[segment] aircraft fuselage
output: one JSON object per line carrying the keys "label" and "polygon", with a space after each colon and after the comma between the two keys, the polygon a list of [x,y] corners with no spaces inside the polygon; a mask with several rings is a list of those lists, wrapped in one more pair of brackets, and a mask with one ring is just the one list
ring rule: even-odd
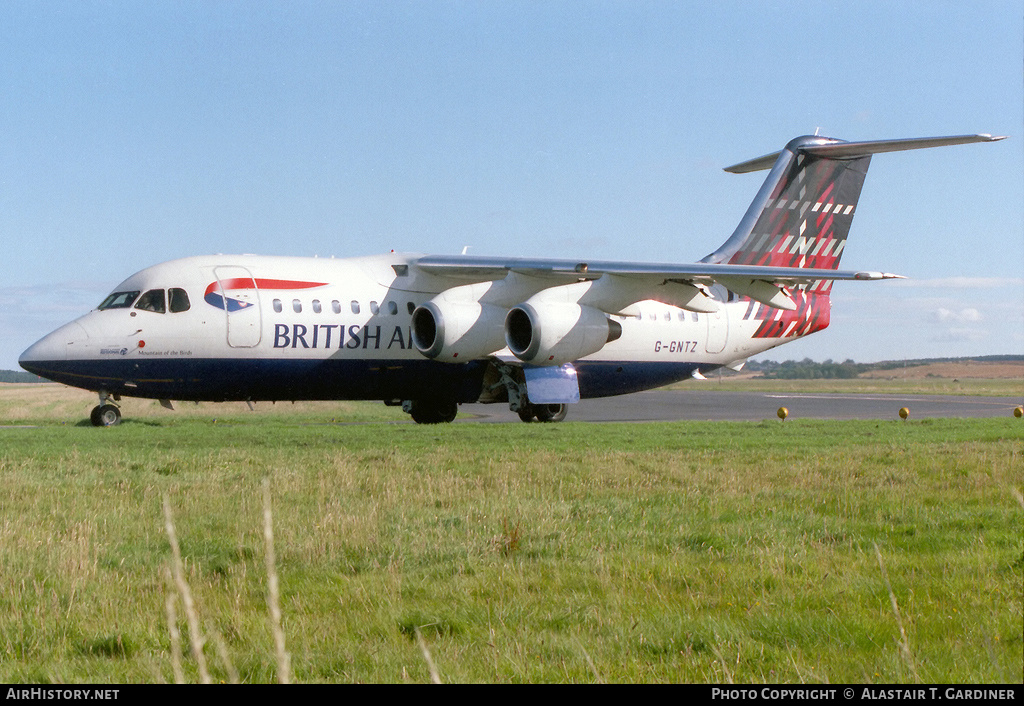
{"label": "aircraft fuselage", "polygon": [[[394,401],[448,397],[459,403],[489,399],[483,385],[492,357],[456,362],[430,361],[413,345],[412,312],[450,285],[415,270],[416,255],[393,254],[349,259],[271,257],[250,255],[193,257],[144,269],[114,288],[123,300],[91,312],[47,335],[24,353],[20,362],[27,369],[59,382],[112,395],[195,401],[360,399]],[[622,335],[598,351],[575,362],[581,398],[602,397],[653,388],[706,372],[779,344],[780,338],[751,339],[758,322],[748,317],[749,301],[726,302],[718,313],[698,313],[646,300],[613,317],[622,326]],[[507,350],[494,357],[514,360]]]}

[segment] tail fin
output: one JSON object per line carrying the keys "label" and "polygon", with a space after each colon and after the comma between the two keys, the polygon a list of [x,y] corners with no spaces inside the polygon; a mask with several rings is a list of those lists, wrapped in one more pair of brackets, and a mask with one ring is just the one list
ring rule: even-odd
{"label": "tail fin", "polygon": [[837,269],[872,155],[878,153],[1005,139],[988,135],[963,136],[863,142],[847,142],[825,137],[807,136],[794,139],[781,151],[729,167],[726,172],[741,173],[772,169],[733,235],[718,250],[701,260],[708,263],[804,268]]}

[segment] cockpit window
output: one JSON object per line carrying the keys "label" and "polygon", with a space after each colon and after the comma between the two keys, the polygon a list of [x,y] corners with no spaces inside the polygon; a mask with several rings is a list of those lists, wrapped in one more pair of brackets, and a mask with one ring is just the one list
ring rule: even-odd
{"label": "cockpit window", "polygon": [[166,309],[165,302],[164,290],[160,289],[156,289],[148,291],[140,297],[135,307],[137,309],[159,313],[165,313]]}
{"label": "cockpit window", "polygon": [[186,291],[180,288],[172,288],[168,290],[169,300],[169,308],[172,313],[178,313],[190,310],[190,301]]}
{"label": "cockpit window", "polygon": [[129,308],[139,295],[139,291],[127,291],[125,292],[116,292],[111,294],[99,305],[98,309],[103,310],[121,308]]}

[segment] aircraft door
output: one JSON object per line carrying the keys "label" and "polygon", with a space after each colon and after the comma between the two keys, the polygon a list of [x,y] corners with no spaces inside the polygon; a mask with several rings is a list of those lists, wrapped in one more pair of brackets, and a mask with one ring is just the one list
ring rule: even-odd
{"label": "aircraft door", "polygon": [[727,307],[723,306],[716,312],[700,315],[706,318],[707,322],[707,335],[705,345],[706,353],[713,354],[721,353],[725,348],[727,342],[729,330],[729,325]]}
{"label": "aircraft door", "polygon": [[262,317],[258,291],[254,278],[247,268],[239,266],[220,266],[213,270],[218,280],[223,306],[227,319],[227,341],[229,346],[237,348],[252,348],[260,343],[262,335]]}

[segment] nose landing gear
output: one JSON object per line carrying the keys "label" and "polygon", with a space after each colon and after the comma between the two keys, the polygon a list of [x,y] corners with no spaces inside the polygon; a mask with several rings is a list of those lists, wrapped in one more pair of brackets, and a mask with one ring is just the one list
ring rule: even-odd
{"label": "nose landing gear", "polygon": [[102,427],[115,426],[121,423],[121,413],[119,408],[111,402],[111,398],[116,401],[117,399],[104,391],[100,391],[99,396],[100,404],[93,409],[90,414],[90,420],[93,426]]}

